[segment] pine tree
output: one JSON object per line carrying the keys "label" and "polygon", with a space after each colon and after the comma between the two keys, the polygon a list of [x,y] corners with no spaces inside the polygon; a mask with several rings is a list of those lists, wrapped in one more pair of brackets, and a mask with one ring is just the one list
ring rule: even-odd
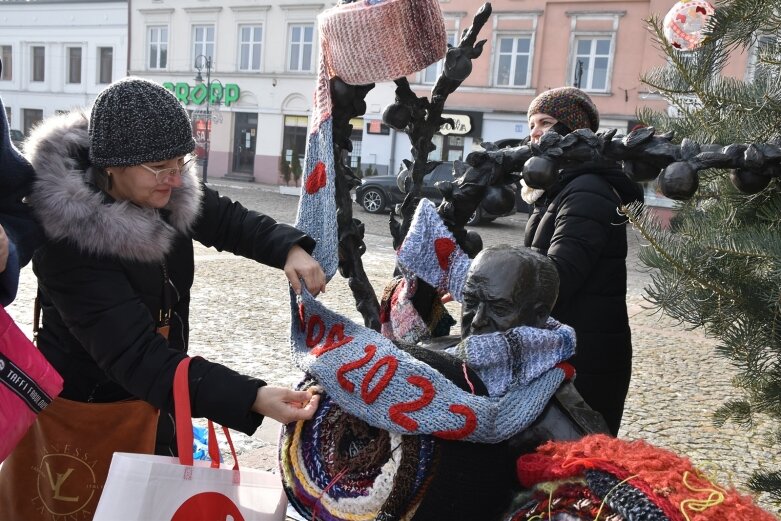
{"label": "pine tree", "polygon": [[[672,317],[699,328],[719,341],[718,354],[730,359],[739,372],[734,382],[739,391],[717,410],[713,420],[718,426],[729,420],[750,428],[757,415],[765,415],[781,426],[781,185],[777,176],[763,191],[750,196],[737,191],[730,181],[729,172],[714,170],[700,172],[700,188],[692,200],[682,203],[669,229],[663,230],[637,208],[632,209],[632,220],[653,246],[641,252],[641,261],[656,269],[648,295],[650,301]],[[642,80],[668,100],[678,110],[676,117],[647,110],[641,111],[638,118],[662,131],[674,130],[678,138],[687,137],[699,143],[758,143],[776,141],[781,135],[781,15],[781,0],[732,0],[717,7],[704,45],[692,52],[679,52],[665,40],[659,17],[650,20],[655,39],[668,59],[667,65],[648,72]],[[752,489],[768,493],[771,499],[781,504],[781,470],[778,459],[770,460],[771,468],[759,468],[748,484]],[[720,73],[731,56],[757,48],[757,64],[751,80],[724,77]],[[775,454],[781,453],[781,427],[774,434]]]}
{"label": "pine tree", "polygon": [[285,151],[283,148],[279,161],[279,170],[281,175],[284,180],[286,185],[289,185],[291,178],[291,168],[290,164],[286,160]]}

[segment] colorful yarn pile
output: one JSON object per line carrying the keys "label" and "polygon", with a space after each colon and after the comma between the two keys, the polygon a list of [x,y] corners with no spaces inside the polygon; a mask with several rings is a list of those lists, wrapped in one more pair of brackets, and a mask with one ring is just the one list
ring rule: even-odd
{"label": "colorful yarn pile", "polygon": [[291,504],[306,518],[327,521],[385,519],[409,519],[416,509],[433,475],[433,467],[436,457],[436,446],[433,436],[403,436],[372,427],[341,409],[328,396],[324,395],[315,417],[310,421],[291,424],[285,427],[280,444],[280,460],[285,489]]}
{"label": "colorful yarn pile", "polygon": [[[775,518],[755,505],[749,497],[715,484],[694,467],[688,459],[640,440],[626,441],[602,435],[592,435],[573,442],[549,442],[539,448],[536,453],[522,456],[517,460],[517,473],[521,484],[534,491],[529,499],[509,517],[513,521],[551,519],[548,512],[556,512],[555,499],[559,496],[572,497],[572,483],[580,487],[579,496],[599,498],[603,514],[610,511],[616,520],[640,521],[771,521]],[[590,513],[579,516],[568,511],[574,520],[595,519]]]}

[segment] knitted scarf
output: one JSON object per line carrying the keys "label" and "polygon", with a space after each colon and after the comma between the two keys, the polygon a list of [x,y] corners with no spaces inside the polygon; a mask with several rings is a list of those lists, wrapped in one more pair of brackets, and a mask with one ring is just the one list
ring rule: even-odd
{"label": "knitted scarf", "polygon": [[447,352],[464,360],[479,376],[487,388],[490,396],[494,397],[504,395],[515,385],[527,385],[557,364],[575,355],[575,333],[572,328],[549,318],[544,328],[537,328],[526,326],[517,327],[505,332],[480,335],[472,335]]}

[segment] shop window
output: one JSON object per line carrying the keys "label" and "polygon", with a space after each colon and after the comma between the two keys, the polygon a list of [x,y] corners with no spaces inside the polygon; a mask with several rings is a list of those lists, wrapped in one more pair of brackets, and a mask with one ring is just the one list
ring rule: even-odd
{"label": "shop window", "polygon": [[29,135],[32,128],[39,122],[43,119],[43,111],[39,109],[22,109],[23,125],[23,130],[25,135]]}
{"label": "shop window", "polygon": [[283,151],[282,151],[284,159],[290,167],[295,179],[299,179],[303,175],[304,158],[307,139],[307,132],[308,118],[305,116],[285,116],[284,120]]}

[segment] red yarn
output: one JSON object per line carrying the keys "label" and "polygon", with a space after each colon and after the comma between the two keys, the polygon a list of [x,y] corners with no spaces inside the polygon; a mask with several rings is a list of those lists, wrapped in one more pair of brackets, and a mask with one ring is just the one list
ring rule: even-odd
{"label": "red yarn", "polygon": [[305,189],[308,194],[315,194],[326,185],[327,180],[326,171],[326,167],[324,163],[320,161],[318,162],[313,170],[307,178],[305,185]]}
{"label": "red yarn", "polygon": [[448,238],[437,238],[434,243],[434,247],[439,265],[442,270],[447,270],[450,263],[450,256],[456,248],[454,241]]}
{"label": "red yarn", "polygon": [[[578,475],[588,468],[595,468],[609,473],[622,480],[634,476],[627,482],[643,493],[673,521],[686,521],[680,506],[687,500],[708,498],[708,492],[690,490],[684,484],[684,473],[689,472],[688,481],[692,487],[713,490],[718,487],[702,478],[696,478],[700,474],[688,458],[679,456],[669,451],[651,445],[641,440],[626,441],[599,434],[587,436],[575,442],[549,442],[538,448],[536,453],[519,457],[516,464],[519,480],[523,486],[528,488],[538,483],[557,480]],[[739,493],[733,488],[727,489],[719,487],[719,491],[724,493],[724,501],[710,506],[700,513],[688,509],[686,513],[690,521],[773,521],[775,518],[755,505],[750,497]]]}

